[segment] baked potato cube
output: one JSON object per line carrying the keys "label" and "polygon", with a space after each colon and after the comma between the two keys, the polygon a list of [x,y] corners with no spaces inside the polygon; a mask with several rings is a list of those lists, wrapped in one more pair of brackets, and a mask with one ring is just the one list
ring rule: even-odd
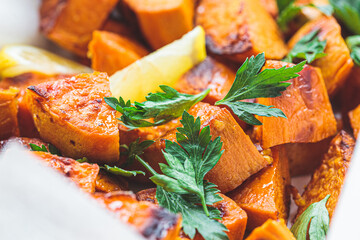
{"label": "baked potato cube", "polygon": [[283,221],[278,221],[269,219],[261,226],[253,230],[253,232],[245,239],[248,240],[296,240],[296,239]]}
{"label": "baked potato cube", "polygon": [[142,46],[134,40],[132,39],[109,32],[103,31],[94,31],[92,39],[89,44],[89,48],[88,57],[91,58],[91,65],[94,70],[108,73],[110,75],[114,74],[117,71],[122,69],[126,67],[132,63],[148,54],[148,51]]}
{"label": "baked potato cube", "polygon": [[171,240],[176,238],[179,234],[181,226],[181,216],[171,213],[164,209],[152,203],[144,201],[137,201],[134,194],[129,192],[119,191],[118,192],[106,193],[95,193],[93,196],[108,209],[116,214],[116,215],[120,220],[133,226],[141,234],[147,239]]}
{"label": "baked potato cube", "polygon": [[355,138],[357,138],[360,128],[360,105],[353,110],[354,111],[349,112],[349,116],[351,125],[352,126]]}
{"label": "baked potato cube", "polygon": [[123,190],[127,190],[128,186],[128,183],[123,179],[119,177],[118,178],[114,178],[114,177],[104,173],[105,172],[100,171],[96,179],[95,186],[95,190],[98,192],[105,192],[105,193]]}
{"label": "baked potato cube", "polygon": [[312,65],[320,68],[322,73],[329,96],[332,96],[344,83],[350,73],[353,66],[353,62],[350,56],[349,50],[341,34],[341,27],[333,17],[323,16],[307,23],[291,38],[288,45],[290,49],[303,37],[307,34],[315,30],[319,30],[318,36],[321,41],[326,40],[326,46],[324,51],[327,55],[318,59],[311,64]]}
{"label": "baked potato cube", "polygon": [[287,48],[284,42],[279,29],[275,21],[262,5],[259,0],[201,0],[196,11],[196,24],[200,25],[204,28],[206,35],[206,44],[209,51],[214,54],[221,55],[232,60],[239,62],[244,62],[246,58],[264,52],[267,59],[282,59],[287,53]]}
{"label": "baked potato cube", "polygon": [[302,196],[301,201],[295,201],[299,206],[296,218],[304,212],[308,206],[323,199],[326,195],[330,194],[331,195],[326,204],[327,209],[329,213],[330,219],[333,215],[341,190],[349,164],[351,159],[355,144],[354,139],[342,129],[331,142],[329,150],[325,155],[320,166],[316,169]]}
{"label": "baked potato cube", "polygon": [[19,91],[17,88],[11,88],[6,90],[0,89],[0,140],[6,139],[10,137],[19,135],[18,121],[17,118],[18,109],[17,102],[17,98],[16,98]]}
{"label": "baked potato cube", "polygon": [[43,0],[40,10],[40,31],[48,38],[64,48],[82,57],[86,57],[88,43],[91,39],[91,35],[93,31],[101,28],[110,13],[119,0],[104,0],[100,1],[78,0],[70,0],[66,1],[58,0]]}
{"label": "baked potato cube", "polygon": [[341,89],[339,95],[339,100],[341,107],[341,111],[345,126],[348,127],[351,125],[349,121],[348,114],[351,110],[355,109],[360,103],[360,67],[354,66],[351,72],[344,85]]}
{"label": "baked potato cube", "polygon": [[[223,149],[226,149],[216,166],[204,177],[204,178],[217,185],[220,190],[224,193],[228,192],[234,189],[238,186],[250,176],[270,164],[270,160],[262,157],[250,139],[244,132],[234,119],[229,111],[225,108],[221,108],[216,106],[212,106],[206,103],[198,103],[189,110],[189,113],[195,117],[200,117],[201,123],[201,128],[210,126],[212,138],[220,137],[223,142]],[[169,131],[155,141],[155,143],[145,150],[143,157],[157,172],[160,172],[159,163],[165,161],[162,152],[165,147],[165,140],[176,141],[176,131],[178,130],[174,129]],[[142,166],[134,166],[139,169]]]}
{"label": "baked potato cube", "polygon": [[[304,68],[299,74],[300,76],[289,81],[293,83],[283,92],[281,96],[274,98],[265,98],[257,99],[258,103],[270,106],[273,105],[283,111],[288,119],[283,118],[269,117],[258,117],[263,124],[255,127],[255,136],[265,149],[278,145],[288,143],[301,143],[316,142],[336,134],[337,128],[336,122],[320,70],[305,64]],[[264,68],[279,68],[285,66],[292,66],[292,64],[276,61],[267,61]]]}
{"label": "baked potato cube", "polygon": [[321,160],[323,156],[328,150],[332,137],[330,137],[325,139],[318,142],[312,143],[295,143],[285,144],[285,146],[289,162],[290,174],[292,177],[296,176],[307,175],[311,175],[315,170],[321,164]]}
{"label": "baked potato cube", "polygon": [[193,29],[194,5],[193,0],[149,0],[145,1],[141,0],[123,0],[123,4],[135,14],[138,24],[145,38],[153,49],[157,49],[172,42],[177,39],[181,38],[184,34]]}
{"label": "baked potato cube", "polygon": [[109,82],[107,74],[96,72],[92,74],[82,74],[53,82],[49,82],[31,86],[27,90],[27,97],[36,128],[39,132],[42,139],[53,144],[56,147],[66,156],[76,159],[86,157],[91,161],[98,161],[103,163],[116,162],[119,158],[119,138],[118,123],[116,117],[116,111],[105,103],[104,97],[110,97]]}
{"label": "baked potato cube", "polygon": [[[234,240],[243,239],[245,231],[247,220],[247,216],[244,210],[243,210],[231,199],[223,194],[217,193],[224,199],[211,206],[218,209],[221,213],[222,219],[218,221],[225,225],[228,230],[227,234],[230,240]],[[136,194],[136,198],[140,201],[146,201],[158,204],[156,197],[156,188],[151,188],[147,189],[141,191]],[[202,235],[196,234],[193,240],[203,240]],[[183,235],[186,234],[181,233],[179,238],[182,239],[189,239]]]}
{"label": "baked potato cube", "polygon": [[282,146],[272,148],[271,150],[264,150],[263,154],[273,159],[272,165],[267,167],[248,179],[239,187],[227,195],[231,198],[243,209],[244,209],[248,216],[248,221],[247,230],[251,230],[263,224],[269,219],[283,219],[287,222],[290,201],[288,187],[290,184],[290,179],[288,163],[285,148]]}
{"label": "baked potato cube", "polygon": [[73,159],[69,158],[62,157],[55,155],[53,155],[47,152],[32,152],[35,156],[44,161],[46,165],[56,170],[77,184],[83,191],[91,193],[95,192],[95,181],[99,171],[99,166],[96,164],[80,163]]}

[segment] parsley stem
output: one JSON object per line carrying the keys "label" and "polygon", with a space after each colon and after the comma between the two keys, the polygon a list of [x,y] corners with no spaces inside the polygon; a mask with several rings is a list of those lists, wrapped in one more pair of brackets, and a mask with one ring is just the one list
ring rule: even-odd
{"label": "parsley stem", "polygon": [[146,162],[137,155],[135,157],[148,171],[153,175],[157,175],[158,173]]}
{"label": "parsley stem", "polygon": [[206,203],[204,195],[203,194],[199,197],[201,198],[201,202],[203,207],[203,209],[206,215],[209,217],[210,214],[209,213]]}

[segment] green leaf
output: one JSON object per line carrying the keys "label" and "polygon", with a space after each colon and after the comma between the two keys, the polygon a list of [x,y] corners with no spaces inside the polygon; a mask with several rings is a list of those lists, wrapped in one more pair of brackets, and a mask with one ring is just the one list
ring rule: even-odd
{"label": "green leaf", "polygon": [[[116,98],[103,98],[108,105],[123,114],[122,115],[119,120],[129,129],[133,129],[141,127],[145,127],[161,125],[176,118],[180,117],[184,110],[188,110],[195,104],[204,99],[210,91],[210,89],[204,91],[196,95],[183,94],[168,86],[162,85],[160,87],[163,92],[155,93],[151,93],[146,97],[146,101],[142,103],[135,102],[132,106],[129,102],[125,103],[121,96],[118,101]],[[153,122],[145,121],[148,119],[153,119]]]}
{"label": "green leaf", "polygon": [[121,147],[126,149],[126,151],[121,154],[127,155],[127,160],[122,166],[122,167],[126,167],[131,165],[133,163],[136,156],[139,156],[143,154],[145,149],[152,145],[155,141],[151,140],[147,140],[140,142],[140,138],[137,139],[137,140],[129,144],[129,146],[123,145]]}
{"label": "green leaf", "polygon": [[115,166],[111,167],[111,166],[105,164],[104,166],[100,167],[100,168],[105,170],[110,173],[116,175],[118,175],[126,177],[132,177],[137,175],[138,174],[146,175],[145,174],[143,171],[136,171],[138,170],[132,171],[123,169]]}
{"label": "green leaf", "polygon": [[292,4],[295,0],[277,0],[277,4],[279,13],[280,13],[284,11],[284,9],[286,9],[288,5]]}
{"label": "green leaf", "polygon": [[311,204],[297,219],[294,225],[292,226],[291,231],[294,235],[297,240],[307,240],[307,236],[309,233],[309,240],[324,240],[329,227],[329,215],[328,211],[326,207],[326,203],[331,195],[327,195],[324,199],[318,202]]}
{"label": "green leaf", "polygon": [[41,144],[43,145],[41,147],[35,144],[31,143],[29,143],[29,145],[31,149],[31,151],[33,151],[48,152],[54,155],[61,156],[61,154],[59,150],[53,145],[52,144],[48,144],[48,149],[45,145]]}
{"label": "green leaf", "polygon": [[61,156],[61,154],[59,150],[53,145],[52,144],[48,144],[48,148],[50,153],[54,155]]}
{"label": "green leaf", "polygon": [[304,59],[309,63],[313,62],[315,60],[325,56],[324,50],[326,46],[326,40],[320,41],[318,37],[319,30],[316,30],[309,33],[299,40],[291,50],[283,61],[293,63],[294,59]]}
{"label": "green leaf", "polygon": [[181,213],[183,219],[182,224],[184,233],[190,237],[190,238],[194,238],[197,230],[202,235],[205,240],[211,240],[215,239],[224,240],[229,238],[226,233],[227,229],[223,224],[217,221],[212,218],[216,218],[216,219],[220,218],[220,212],[216,209],[210,207],[210,213],[211,219],[206,215],[202,209],[201,206],[195,205],[185,199],[184,196],[178,194],[165,191],[163,188],[157,186],[156,197],[160,205],[165,208],[174,213]]}
{"label": "green leaf", "polygon": [[77,162],[81,163],[88,162],[88,159],[86,157],[82,157],[84,158],[76,159]]}
{"label": "green leaf", "polygon": [[348,37],[346,40],[347,45],[351,52],[351,54],[350,55],[354,62],[357,66],[360,66],[360,35],[356,35],[354,36]]}
{"label": "green leaf", "polygon": [[284,82],[299,76],[297,73],[301,71],[305,65],[305,61],[302,62],[292,67],[284,67],[277,69],[266,69],[262,71],[261,70],[265,62],[265,57],[263,52],[246,60],[238,70],[233,84],[226,96],[221,100],[216,102],[215,105],[225,105],[231,108],[238,117],[249,124],[257,125],[261,124],[252,114],[263,116],[286,117],[281,110],[274,108],[271,106],[266,106],[254,103],[242,103],[237,101],[256,98],[265,98],[281,96],[281,93],[292,83]]}
{"label": "green leaf", "polygon": [[340,20],[347,28],[349,30],[354,34],[360,34],[360,0],[330,0],[330,4],[333,6],[336,18]]}

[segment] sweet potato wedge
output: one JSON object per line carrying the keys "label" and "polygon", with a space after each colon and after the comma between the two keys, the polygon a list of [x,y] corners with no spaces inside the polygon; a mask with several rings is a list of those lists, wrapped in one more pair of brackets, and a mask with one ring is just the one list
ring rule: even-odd
{"label": "sweet potato wedge", "polygon": [[31,85],[35,85],[40,83],[47,82],[55,81],[59,79],[66,77],[70,75],[64,75],[48,76],[40,74],[32,73],[25,73],[18,76],[11,78],[6,78],[0,81],[0,88],[8,89],[11,87],[15,87],[19,89],[19,92],[17,96],[18,108],[18,114],[17,114],[20,136],[32,138],[38,138],[39,134],[35,127],[34,123],[28,104],[26,97],[26,88]]}
{"label": "sweet potato wedge", "polygon": [[349,112],[349,116],[351,125],[353,129],[353,131],[355,138],[357,138],[360,128],[360,105],[353,110],[354,111]]}
{"label": "sweet potato wedge", "polygon": [[82,57],[86,57],[88,43],[91,39],[91,35],[93,31],[101,28],[110,13],[115,6],[118,0],[104,0],[100,1],[78,0],[69,0],[65,1],[61,0],[43,0],[40,10],[40,31],[47,37],[66,49]]}
{"label": "sweet potato wedge", "polygon": [[34,144],[41,147],[43,144],[49,151],[48,146],[48,144],[39,139],[35,138],[19,137],[12,137],[12,138],[5,140],[1,140],[0,143],[0,151],[8,144],[13,143],[17,143],[21,145],[29,150],[31,150],[30,143]]}
{"label": "sweet potato wedge", "polygon": [[17,117],[18,110],[17,101],[17,97],[19,90],[20,89],[15,88],[11,88],[6,90],[0,89],[0,140],[6,139],[13,136],[18,136],[19,134],[18,122]]}
{"label": "sweet potato wedge", "polygon": [[[336,122],[320,70],[311,66],[305,65],[304,69],[299,74],[300,76],[291,80],[292,84],[283,92],[281,96],[274,98],[265,98],[257,99],[258,103],[270,106],[273,105],[283,111],[288,119],[283,118],[267,117],[258,117],[263,124],[255,127],[255,134],[256,138],[262,145],[265,149],[274,146],[287,143],[299,143],[316,142],[336,134],[337,128]],[[291,66],[291,64],[277,61],[267,61],[264,68],[279,68],[283,66]]]}
{"label": "sweet potato wedge", "polygon": [[296,239],[283,221],[278,221],[269,219],[261,226],[253,230],[253,232],[245,239],[248,240],[296,240]]}
{"label": "sweet potato wedge", "polygon": [[290,201],[288,188],[290,181],[288,162],[285,150],[283,146],[273,147],[271,150],[265,150],[263,154],[273,158],[273,162],[271,166],[269,166],[248,179],[238,188],[228,194],[228,196],[234,200],[242,209],[244,209],[248,216],[248,221],[247,230],[251,230],[263,224],[269,219],[283,219],[287,222]]}
{"label": "sweet potato wedge", "polygon": [[120,220],[133,226],[141,234],[148,239],[171,240],[176,238],[179,234],[181,226],[181,216],[173,214],[162,208],[152,203],[144,201],[137,201],[134,194],[127,192],[119,191],[105,194],[101,193],[95,193],[94,197],[108,209],[116,214],[116,215]]}
{"label": "sweet potato wedge", "polygon": [[119,139],[118,124],[115,116],[116,112],[104,102],[103,97],[110,97],[109,83],[107,74],[96,72],[92,74],[83,74],[53,82],[49,82],[31,86],[27,90],[27,96],[31,112],[33,116],[36,128],[39,132],[42,139],[53,144],[65,155],[75,159],[85,157],[92,161],[107,162],[116,162],[119,158]]}
{"label": "sweet potato wedge", "polygon": [[343,38],[342,38],[340,26],[333,17],[324,16],[306,23],[290,40],[288,45],[290,49],[305,35],[315,30],[320,30],[318,35],[320,40],[326,40],[327,42],[324,52],[328,55],[313,62],[312,65],[321,68],[322,73],[329,96],[332,96],[344,83],[350,73],[353,66],[353,62],[350,56],[350,53]]}
{"label": "sweet potato wedge", "polygon": [[275,0],[260,0],[261,5],[262,5],[273,18],[276,18],[278,16],[278,12],[277,1]]}
{"label": "sweet potato wedge", "polygon": [[88,57],[91,58],[91,64],[93,69],[97,71],[105,72],[111,75],[117,71],[122,69],[139,59],[148,54],[147,50],[133,39],[129,39],[129,38],[112,33],[104,31],[94,31],[92,36],[93,36],[91,41],[89,44],[89,48]]}
{"label": "sweet potato wedge", "polygon": [[96,164],[80,163],[73,159],[69,158],[61,157],[45,152],[32,152],[34,155],[44,161],[46,165],[58,171],[65,176],[70,178],[70,180],[76,183],[80,188],[86,192],[93,193],[95,190],[95,181],[99,171],[99,166]]}
{"label": "sweet potato wedge", "polygon": [[[238,186],[250,176],[259,171],[272,162],[268,159],[265,159],[258,151],[250,139],[244,132],[234,119],[231,114],[226,108],[222,108],[204,103],[198,103],[188,111],[195,117],[200,117],[201,123],[201,127],[210,126],[212,138],[220,136],[223,143],[223,149],[226,149],[217,165],[205,176],[206,179],[216,184],[223,193],[229,192]],[[161,151],[165,148],[165,140],[176,141],[176,129],[172,129],[160,137],[155,140],[156,142],[148,148],[142,156],[156,171],[160,171],[158,163],[165,161]],[[135,167],[140,168],[140,166]]]}
{"label": "sweet potato wedge", "polygon": [[120,181],[117,179],[108,175],[101,171],[100,171],[96,179],[95,186],[95,190],[98,192],[104,192],[106,193],[111,192],[118,191],[122,190],[123,191],[127,190],[127,182],[124,180]]}
{"label": "sweet potato wedge", "polygon": [[262,5],[259,0],[201,0],[196,11],[196,24],[200,25],[204,28],[206,35],[206,42],[208,50],[213,54],[222,55],[225,57],[238,62],[242,62],[248,57],[264,52],[267,59],[282,59],[287,53],[287,48],[282,38],[281,33],[275,21]]}
{"label": "sweet potato wedge", "polygon": [[[224,199],[216,203],[212,206],[220,210],[222,219],[218,221],[225,225],[228,230],[227,234],[230,240],[234,240],[243,239],[245,231],[247,220],[247,216],[244,210],[242,210],[232,199],[220,193],[218,194]],[[139,201],[148,201],[153,203],[158,204],[156,198],[156,191],[155,187],[150,189],[142,190],[135,195]],[[195,234],[194,240],[204,240],[199,234]],[[187,239],[184,233],[181,233],[181,239]]]}
{"label": "sweet potato wedge", "polygon": [[135,15],[140,28],[145,38],[153,49],[157,49],[179,38],[193,28],[194,6],[193,0],[149,0],[145,1],[141,0],[123,0],[123,2],[127,8],[131,10]]}
{"label": "sweet potato wedge", "polygon": [[333,214],[339,197],[346,173],[349,166],[355,143],[354,139],[342,129],[336,136],[331,143],[328,151],[323,158],[321,166],[318,167],[312,176],[311,180],[306,187],[301,200],[296,202],[299,206],[296,217],[300,216],[307,207],[313,203],[322,200],[326,195],[331,194],[326,206],[329,212],[330,220]]}

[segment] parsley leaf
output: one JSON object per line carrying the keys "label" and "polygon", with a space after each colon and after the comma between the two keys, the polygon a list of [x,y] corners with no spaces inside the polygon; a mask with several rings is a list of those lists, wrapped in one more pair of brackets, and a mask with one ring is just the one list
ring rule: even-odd
{"label": "parsley leaf", "polygon": [[288,1],[284,1],[284,0],[280,1],[278,0],[279,15],[277,19],[277,22],[279,26],[282,31],[287,31],[288,25],[301,11],[303,8],[308,7],[312,7],[316,8],[324,14],[328,16],[331,16],[333,12],[333,9],[331,5],[315,5],[311,3],[310,4],[300,5],[295,3],[295,0]]}
{"label": "parsley leaf", "polygon": [[[193,240],[197,230],[205,240],[218,239],[229,239],[225,232],[227,229],[224,225],[217,221],[213,219],[206,216],[200,206],[189,203],[184,197],[178,194],[173,193],[165,191],[163,188],[157,186],[156,197],[160,205],[174,213],[182,213],[182,220],[183,231]],[[214,217],[219,215],[218,210],[214,208],[210,208],[210,216]]]}
{"label": "parsley leaf", "polygon": [[319,30],[316,30],[309,33],[299,40],[291,50],[283,61],[292,63],[295,59],[304,59],[309,63],[310,63],[317,59],[325,56],[324,50],[326,45],[326,40],[320,41],[318,37]]}
{"label": "parsley leaf", "polygon": [[146,175],[145,174],[145,172],[136,170],[132,171],[131,170],[127,170],[120,168],[116,166],[111,167],[111,166],[105,164],[105,165],[100,167],[100,168],[105,170],[110,173],[116,175],[120,175],[126,177],[132,177],[137,175],[138,174]]}
{"label": "parsley leaf", "polygon": [[139,137],[137,140],[129,144],[129,146],[125,145],[121,145],[122,148],[126,149],[126,151],[120,154],[127,155],[127,161],[121,166],[125,167],[131,165],[134,161],[136,156],[139,156],[143,154],[145,149],[147,148],[155,142],[156,141],[151,140],[147,140],[140,142],[139,143],[140,139]]}
{"label": "parsley leaf", "polygon": [[[126,102],[120,97],[118,101],[115,97],[105,97],[104,99],[107,104],[122,114],[119,120],[127,127],[131,129],[142,127],[157,126],[165,123],[181,116],[182,112],[191,108],[195,104],[205,98],[210,91],[210,89],[206,90],[199,94],[195,95],[183,94],[168,86],[160,85],[160,88],[165,92],[151,93],[146,97],[146,101],[142,103],[135,102],[133,105],[130,101]],[[155,122],[150,122],[145,120],[153,118]]]}
{"label": "parsley leaf", "polygon": [[294,235],[297,240],[307,240],[307,235],[309,232],[309,240],[324,240],[329,227],[329,215],[328,211],[326,207],[326,203],[331,195],[327,195],[324,199],[318,202],[311,204],[297,219],[294,225],[292,226],[291,231]]}
{"label": "parsley leaf", "polygon": [[279,109],[277,109],[272,106],[267,106],[255,103],[243,102],[238,102],[241,100],[257,98],[278,97],[292,83],[284,82],[299,76],[297,73],[301,71],[306,62],[304,61],[292,67],[286,68],[285,66],[279,69],[266,69],[261,72],[261,69],[265,63],[265,57],[263,52],[255,57],[253,56],[249,59],[247,59],[237,71],[235,80],[231,88],[225,97],[221,100],[216,102],[215,105],[226,105],[242,120],[249,124],[256,125],[261,125],[261,122],[252,114],[269,117],[272,116],[286,118],[285,114]]}
{"label": "parsley leaf", "polygon": [[332,5],[334,9],[335,15],[340,21],[344,23],[348,30],[355,34],[360,34],[360,0],[330,0],[330,4]]}
{"label": "parsley leaf", "polygon": [[50,144],[49,143],[47,148],[43,143],[41,147],[35,144],[31,143],[29,143],[29,145],[31,149],[31,151],[33,151],[48,152],[54,155],[61,156],[60,152],[54,145]]}
{"label": "parsley leaf", "polygon": [[346,43],[347,43],[349,50],[350,48],[351,53],[350,55],[354,62],[357,66],[360,66],[360,35],[354,35],[356,36],[351,36],[346,39]]}
{"label": "parsley leaf", "polygon": [[180,194],[195,194],[199,199],[206,214],[209,215],[205,198],[204,177],[216,164],[219,160],[223,152],[220,136],[211,141],[210,128],[208,126],[200,130],[200,118],[196,119],[185,111],[182,116],[182,120],[180,120],[183,125],[184,126],[177,129],[178,131],[176,135],[177,143],[166,140],[166,147],[163,153],[164,156],[168,165],[161,163],[159,164],[161,171],[165,174],[158,174],[150,178],[153,182],[167,191]]}

